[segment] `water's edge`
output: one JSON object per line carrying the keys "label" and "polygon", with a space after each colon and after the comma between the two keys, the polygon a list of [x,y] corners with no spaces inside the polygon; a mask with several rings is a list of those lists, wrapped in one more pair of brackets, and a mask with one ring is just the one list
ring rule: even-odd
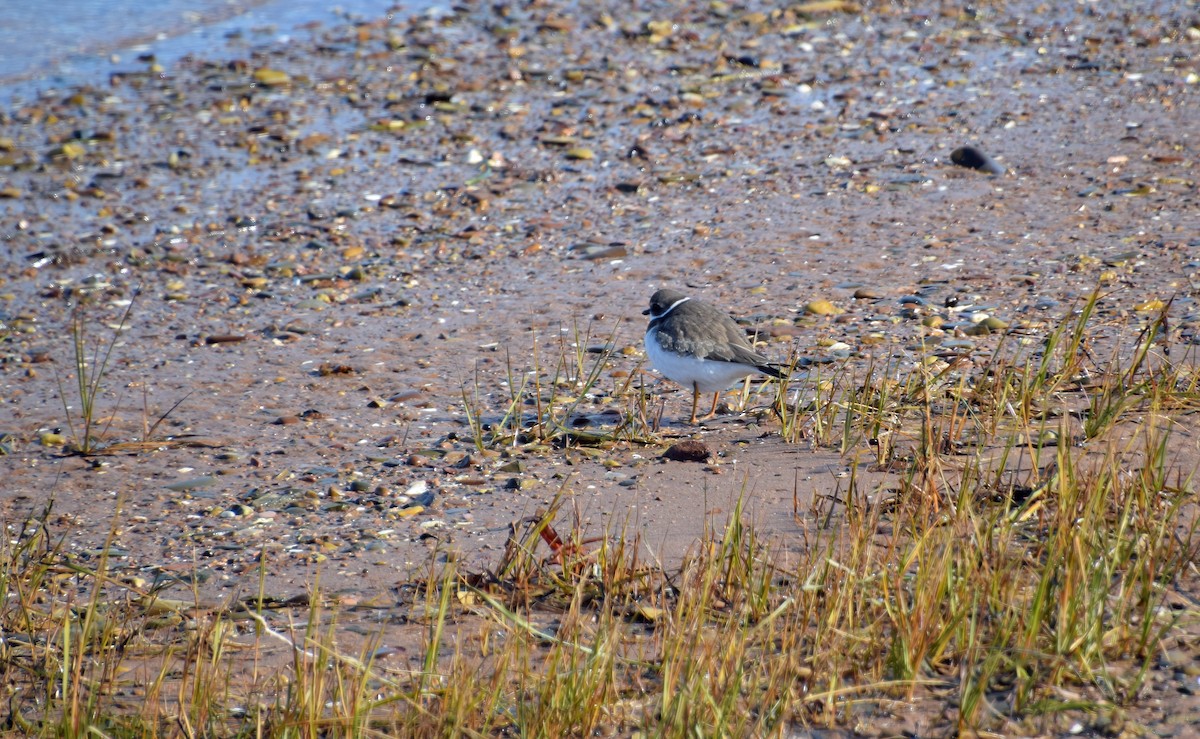
{"label": "water's edge", "polygon": [[349,18],[379,18],[391,13],[412,14],[437,5],[436,0],[417,0],[399,5],[393,0],[252,0],[237,4],[211,0],[164,0],[148,10],[142,0],[65,0],[56,7],[54,22],[47,23],[43,13],[17,3],[0,5],[0,97],[0,105],[33,99],[43,91],[103,80],[110,72],[146,67],[137,57],[152,54],[156,63],[166,67],[186,55],[220,58],[234,53],[229,39],[264,43],[286,40],[302,26],[311,22],[328,23]]}

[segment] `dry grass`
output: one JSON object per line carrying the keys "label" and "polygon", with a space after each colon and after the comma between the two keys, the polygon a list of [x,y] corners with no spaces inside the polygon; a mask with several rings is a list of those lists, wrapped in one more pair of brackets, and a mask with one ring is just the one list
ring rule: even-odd
{"label": "dry grass", "polygon": [[[308,604],[273,610],[259,597],[215,607],[162,599],[144,584],[113,581],[103,556],[88,570],[66,556],[49,507],[6,535],[0,554],[0,579],[8,596],[0,608],[0,672],[8,689],[6,729],[37,735],[384,736],[567,736],[601,734],[773,736],[804,726],[850,727],[885,722],[895,701],[925,703],[947,732],[1022,731],[1069,716],[1118,714],[1139,699],[1165,636],[1196,613],[1178,594],[1193,575],[1197,549],[1194,479],[1173,464],[1169,444],[1173,420],[1197,408],[1197,378],[1185,358],[1166,358],[1160,343],[1168,312],[1149,323],[1132,349],[1098,363],[1087,345],[1096,296],[1026,356],[1003,341],[988,364],[961,372],[955,363],[898,376],[893,366],[810,375],[810,401],[778,398],[785,440],[832,447],[895,473],[896,487],[885,499],[852,481],[829,509],[795,512],[807,538],[786,547],[759,538],[739,507],[700,536],[677,569],[639,559],[639,542],[613,530],[598,536],[562,522],[565,488],[537,518],[514,525],[504,556],[487,572],[460,572],[451,558],[412,586],[413,602],[396,605],[419,633],[422,655],[407,669],[378,664],[372,640],[351,654],[339,647],[337,620],[314,581]],[[479,448],[523,444],[580,444],[570,420],[595,399],[612,352],[585,353],[588,338],[578,335],[549,372],[509,373],[508,398],[493,412],[478,386],[463,394]],[[585,441],[654,440],[643,395],[626,372],[602,395],[626,400],[610,426]],[[286,646],[285,670],[256,657],[281,645]]]}

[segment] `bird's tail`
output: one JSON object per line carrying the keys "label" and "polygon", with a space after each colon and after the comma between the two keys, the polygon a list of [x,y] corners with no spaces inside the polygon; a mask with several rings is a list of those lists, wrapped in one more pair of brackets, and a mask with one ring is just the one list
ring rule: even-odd
{"label": "bird's tail", "polygon": [[789,375],[785,370],[783,365],[762,364],[764,365],[757,365],[756,368],[759,372],[778,379],[787,379]]}

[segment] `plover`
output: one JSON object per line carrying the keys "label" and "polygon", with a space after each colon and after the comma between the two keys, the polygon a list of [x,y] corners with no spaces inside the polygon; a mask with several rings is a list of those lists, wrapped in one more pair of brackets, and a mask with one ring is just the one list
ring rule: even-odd
{"label": "plover", "polygon": [[642,313],[651,317],[645,336],[646,351],[653,367],[669,379],[694,391],[690,423],[697,423],[696,412],[700,392],[714,392],[713,406],[707,418],[715,415],[721,393],[738,380],[756,372],[782,379],[786,377],[785,373],[753,348],[743,331],[728,314],[706,302],[673,289],[660,289],[651,296],[649,308]]}

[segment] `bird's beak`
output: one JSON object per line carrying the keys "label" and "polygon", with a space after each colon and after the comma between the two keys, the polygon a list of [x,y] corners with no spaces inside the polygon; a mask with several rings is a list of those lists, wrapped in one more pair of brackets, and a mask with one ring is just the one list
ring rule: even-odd
{"label": "bird's beak", "polygon": [[642,310],[642,315],[649,315],[651,312],[651,308],[650,310],[649,308],[643,311]]}

